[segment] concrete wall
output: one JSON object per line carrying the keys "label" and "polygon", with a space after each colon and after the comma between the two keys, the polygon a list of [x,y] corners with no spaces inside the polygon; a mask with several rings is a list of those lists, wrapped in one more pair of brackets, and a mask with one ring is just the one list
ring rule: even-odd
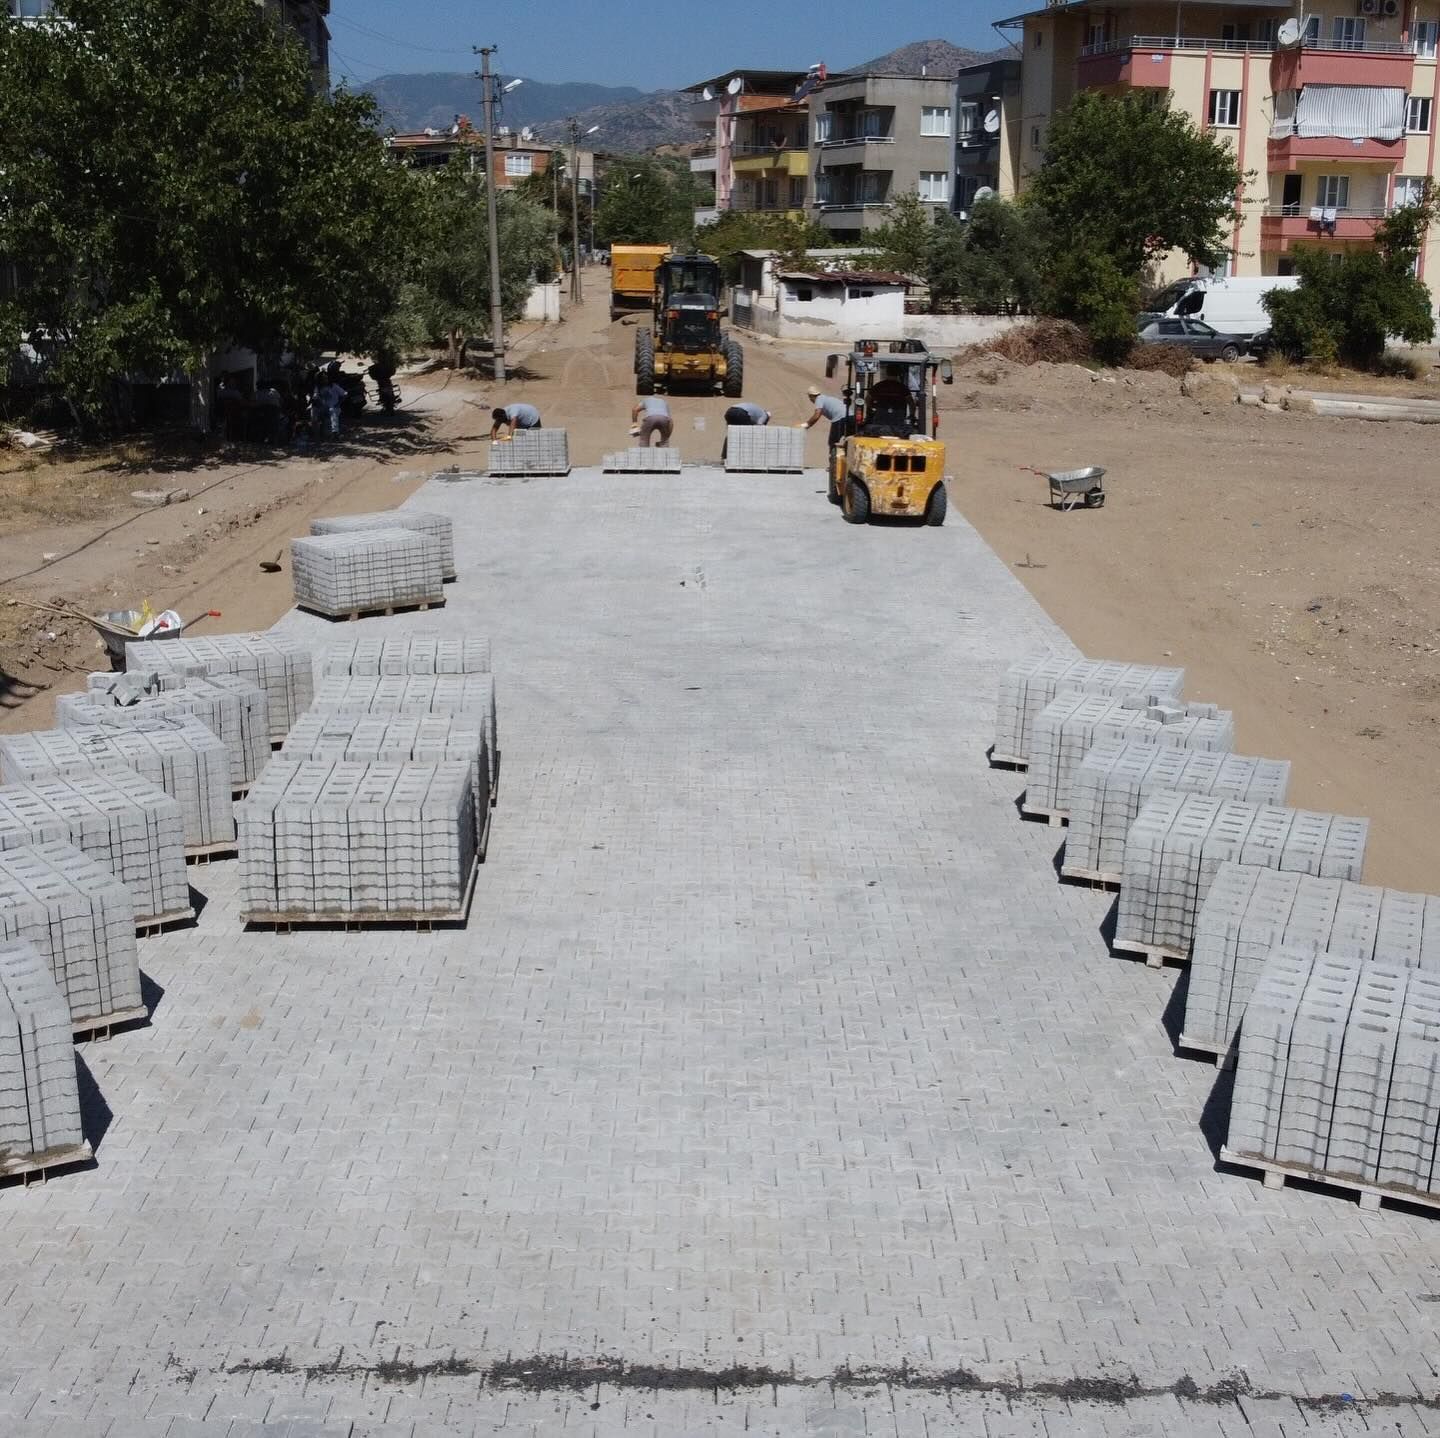
{"label": "concrete wall", "polygon": [[858,339],[918,339],[939,352],[986,341],[1026,321],[1025,317],[967,315],[904,315],[902,300],[898,314],[893,305],[873,306],[874,301],[834,301],[785,307],[741,289],[732,293],[732,327],[777,339],[842,344]]}
{"label": "concrete wall", "polygon": [[524,314],[525,320],[552,322],[558,322],[560,317],[560,282],[556,280],[546,284],[537,284],[533,286],[527,299]]}

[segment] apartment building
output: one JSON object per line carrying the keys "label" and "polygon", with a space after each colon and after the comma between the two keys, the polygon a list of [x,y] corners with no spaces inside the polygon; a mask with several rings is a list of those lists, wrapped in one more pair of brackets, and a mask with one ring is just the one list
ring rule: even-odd
{"label": "apartment building", "polygon": [[[1091,0],[1058,0],[1000,23],[1014,30],[1023,53],[1018,168],[1000,192],[1013,195],[1042,161],[1050,119],[1082,90],[1155,94],[1231,144],[1251,181],[1241,187],[1226,269],[1241,276],[1292,272],[1295,244],[1317,245],[1336,253],[1372,243],[1376,222],[1396,206],[1412,201],[1437,174],[1436,129],[1440,114],[1440,0],[1319,0],[1319,4],[1197,0],[1158,4],[1104,4]],[[1419,269],[1435,285],[1440,276],[1440,239],[1433,230]],[[1179,256],[1167,266],[1166,279],[1189,272]]]}
{"label": "apartment building", "polygon": [[995,59],[961,69],[956,80],[955,187],[953,207],[957,215],[967,215],[979,192],[1015,193],[1022,129],[1020,110],[1022,67],[1018,59]]}
{"label": "apartment building", "polygon": [[952,77],[871,74],[830,77],[815,88],[809,97],[810,169],[813,187],[812,212],[839,242],[854,241],[885,222],[888,208],[902,193],[916,193],[937,211],[950,209],[954,192],[956,80]]}
{"label": "apartment building", "polygon": [[805,214],[810,196],[809,106],[802,92],[808,80],[805,70],[733,70],[686,88],[694,98],[696,122],[713,128],[713,135],[691,155],[691,173],[713,185],[713,193],[695,210],[696,225],[713,223],[721,213],[734,210]]}

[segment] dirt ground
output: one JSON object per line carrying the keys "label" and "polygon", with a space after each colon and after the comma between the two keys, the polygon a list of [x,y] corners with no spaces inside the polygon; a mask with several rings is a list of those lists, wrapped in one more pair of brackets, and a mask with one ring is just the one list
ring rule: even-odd
{"label": "dirt ground", "polygon": [[[1187,696],[1235,709],[1241,751],[1292,759],[1294,803],[1372,817],[1369,881],[1432,891],[1440,881],[1440,772],[1440,532],[1433,430],[1414,424],[1376,424],[1203,404],[1181,397],[1176,381],[1154,373],[1099,377],[1077,366],[1016,367],[970,360],[942,396],[942,437],[951,443],[952,501],[1088,655],[1184,664]],[[398,505],[433,469],[481,461],[495,385],[442,373],[403,377],[404,409],[390,422],[374,416],[329,453],[300,456],[231,455],[157,474],[89,462],[0,474],[0,731],[44,727],[53,721],[52,691],[76,687],[100,660],[89,626],[5,600],[116,608],[145,597],[190,617],[212,608],[223,612],[195,632],[245,629],[272,623],[291,603],[288,564],[275,576],[260,571],[315,516]],[[608,322],[603,270],[587,275],[588,303],[559,327],[523,335],[505,398],[528,400],[570,431],[573,462],[588,463],[628,443],[634,321]],[[823,382],[824,349],[747,343],[746,395],[790,423],[807,416],[806,385]],[[1105,464],[1108,502],[1103,509],[1060,513],[1048,508],[1046,481],[1030,471]],[[717,398],[675,397],[675,441],[690,459],[719,454],[723,405]],[[191,498],[158,510],[135,505],[131,489],[185,487]],[[807,439],[809,463],[823,465],[825,440],[818,425]],[[820,522],[842,522],[817,494]]]}

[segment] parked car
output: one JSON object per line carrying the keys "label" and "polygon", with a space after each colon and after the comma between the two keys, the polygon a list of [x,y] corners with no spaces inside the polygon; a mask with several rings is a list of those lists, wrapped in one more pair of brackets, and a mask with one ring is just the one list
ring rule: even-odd
{"label": "parked car", "polygon": [[1201,321],[1176,318],[1163,318],[1142,324],[1138,332],[1138,339],[1143,343],[1167,344],[1185,348],[1200,358],[1208,361],[1219,360],[1234,362],[1246,351],[1249,341],[1244,337],[1218,331]]}
{"label": "parked car", "polygon": [[1248,347],[1248,353],[1258,360],[1263,360],[1276,350],[1276,345],[1272,330],[1268,328],[1253,336]]}

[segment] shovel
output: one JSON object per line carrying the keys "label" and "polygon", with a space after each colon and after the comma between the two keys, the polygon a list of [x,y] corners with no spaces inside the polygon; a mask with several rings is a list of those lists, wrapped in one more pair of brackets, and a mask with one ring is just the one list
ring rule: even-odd
{"label": "shovel", "polygon": [[259,562],[259,567],[263,572],[273,574],[281,571],[281,566],[280,560],[283,553],[283,547],[282,550],[278,551],[272,560]]}

